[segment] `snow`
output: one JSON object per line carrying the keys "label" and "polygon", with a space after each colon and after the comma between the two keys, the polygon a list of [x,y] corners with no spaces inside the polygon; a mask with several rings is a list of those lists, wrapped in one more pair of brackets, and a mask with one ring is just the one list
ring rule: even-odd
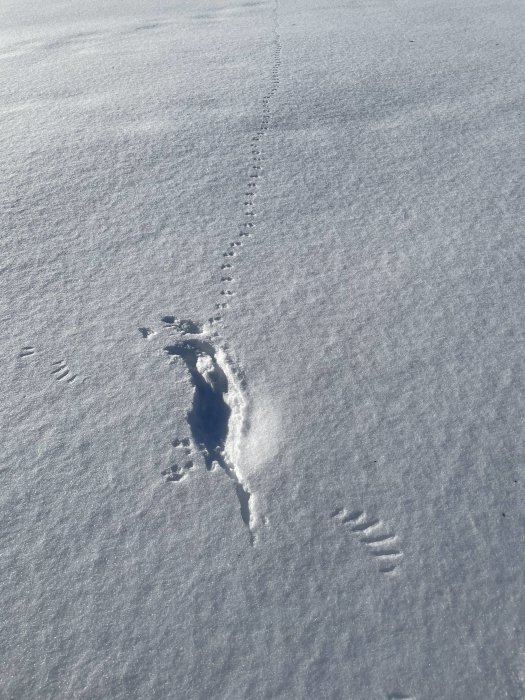
{"label": "snow", "polygon": [[2,198],[0,208],[4,390],[2,406],[0,698],[346,699],[525,698],[523,515],[524,414],[523,133],[524,5],[514,0],[477,1],[348,0],[344,2],[201,0],[93,0],[3,1],[0,12]]}

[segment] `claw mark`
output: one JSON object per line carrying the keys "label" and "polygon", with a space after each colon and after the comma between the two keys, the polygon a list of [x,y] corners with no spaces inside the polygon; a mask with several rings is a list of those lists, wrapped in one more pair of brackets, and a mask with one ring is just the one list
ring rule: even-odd
{"label": "claw mark", "polygon": [[35,348],[32,346],[23,346],[19,354],[19,357],[22,358],[29,357],[35,354]]}

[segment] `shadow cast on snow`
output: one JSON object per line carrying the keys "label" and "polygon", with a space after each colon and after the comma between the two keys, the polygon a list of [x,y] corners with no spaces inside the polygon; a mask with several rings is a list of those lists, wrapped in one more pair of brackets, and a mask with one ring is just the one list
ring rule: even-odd
{"label": "shadow cast on snow", "polygon": [[202,451],[207,469],[211,470],[214,463],[218,464],[235,484],[243,522],[249,527],[250,521],[250,494],[241,483],[233,465],[229,464],[225,456],[225,447],[228,434],[232,410],[226,399],[229,388],[228,378],[218,363],[214,347],[206,341],[194,339],[177,342],[164,348],[169,355],[182,358],[189,371],[194,390],[192,406],[187,415],[187,420],[195,443]]}

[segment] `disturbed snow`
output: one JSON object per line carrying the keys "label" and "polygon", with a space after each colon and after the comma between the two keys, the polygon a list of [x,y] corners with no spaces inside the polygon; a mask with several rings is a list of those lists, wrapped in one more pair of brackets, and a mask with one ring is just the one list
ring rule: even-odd
{"label": "disturbed snow", "polygon": [[4,381],[0,524],[2,536],[0,695],[7,698],[318,698],[517,699],[525,696],[525,643],[523,638],[524,288],[523,259],[523,5],[515,0],[461,3],[370,0],[318,3],[312,0],[70,1],[6,0],[0,9],[2,200],[1,208]]}

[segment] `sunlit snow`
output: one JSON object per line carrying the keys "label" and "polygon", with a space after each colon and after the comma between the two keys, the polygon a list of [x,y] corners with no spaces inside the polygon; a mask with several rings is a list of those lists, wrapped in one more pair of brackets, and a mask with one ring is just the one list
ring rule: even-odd
{"label": "sunlit snow", "polygon": [[1,580],[0,699],[341,700],[523,700],[525,696],[524,582],[525,290],[523,231],[525,6],[517,0],[324,0],[45,0],[3,0],[0,7],[1,284],[4,373],[0,483]]}

